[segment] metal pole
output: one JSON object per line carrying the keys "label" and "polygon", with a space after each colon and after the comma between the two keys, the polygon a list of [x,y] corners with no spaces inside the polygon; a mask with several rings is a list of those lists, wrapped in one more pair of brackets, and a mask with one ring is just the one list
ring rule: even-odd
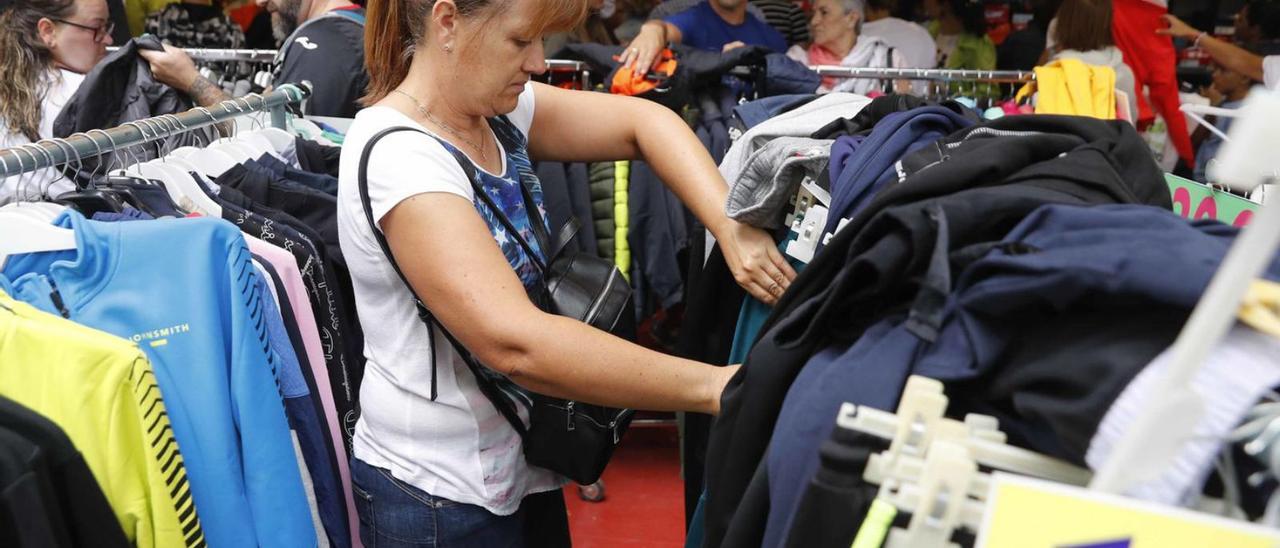
{"label": "metal pole", "polygon": [[993,71],[946,69],[879,68],[847,67],[835,65],[818,65],[808,67],[821,76],[844,78],[888,79],[940,81],[969,81],[999,83],[1022,83],[1035,81],[1035,73],[1027,71]]}
{"label": "metal pole", "polygon": [[[19,151],[17,147],[0,150],[0,178],[65,164],[69,162],[94,157],[146,143],[162,140],[174,135],[214,125],[243,115],[276,109],[283,111],[284,105],[301,101],[310,94],[309,90],[287,83],[266,96],[255,94],[227,101],[214,107],[193,109],[179,114],[165,116],[164,122],[157,118],[150,118],[106,130],[89,130],[106,135],[104,139],[96,139],[85,133],[78,133],[64,139],[43,139]],[[32,155],[32,147],[43,151]],[[142,126],[148,127],[151,131],[143,132]]]}

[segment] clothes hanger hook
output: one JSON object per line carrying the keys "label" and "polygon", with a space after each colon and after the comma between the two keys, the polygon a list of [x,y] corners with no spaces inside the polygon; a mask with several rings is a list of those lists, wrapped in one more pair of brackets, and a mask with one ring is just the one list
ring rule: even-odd
{"label": "clothes hanger hook", "polygon": [[40,194],[40,198],[52,198],[47,194],[53,183],[60,179],[65,179],[65,175],[61,171],[57,169],[58,164],[50,151],[46,147],[41,144],[45,142],[43,139],[31,144],[34,149],[38,151],[48,160],[50,167],[56,175],[56,178],[50,180],[48,185],[42,188]]}
{"label": "clothes hanger hook", "polygon": [[[18,158],[20,167],[23,171],[19,178],[17,185],[18,192],[14,193],[19,197],[19,201],[31,201],[28,197],[26,184],[34,180],[34,173],[38,168],[38,159],[30,152],[21,145],[11,149]],[[31,157],[33,162],[31,168],[28,170],[22,160],[20,152],[24,152]]]}
{"label": "clothes hanger hook", "polygon": [[75,153],[75,149],[68,142],[63,139],[57,138],[49,140],[62,151],[65,157],[64,167],[69,166],[73,158],[77,161],[76,173],[78,174],[81,171],[79,163],[79,156]]}
{"label": "clothes hanger hook", "polygon": [[[110,145],[110,147],[103,152],[109,152],[111,156],[106,167],[104,169],[104,174],[110,171],[111,162],[122,163],[119,158],[119,149],[114,139],[107,131],[100,129],[91,129],[86,132],[86,134],[90,134],[96,131],[103,134],[107,139]],[[94,179],[97,175],[97,167],[93,174]],[[98,169],[103,167],[101,162],[99,162]]]}
{"label": "clothes hanger hook", "polygon": [[164,114],[157,119],[157,123],[163,122],[167,129],[167,134],[161,149],[161,160],[166,161],[168,155],[172,153],[174,146],[174,137],[184,133],[185,126],[181,125],[177,117],[172,114]]}
{"label": "clothes hanger hook", "polygon": [[[218,123],[218,119],[207,107],[196,107],[196,109],[208,116],[212,125],[216,125]],[[225,110],[229,110],[225,103],[228,101],[224,101],[217,105]],[[208,135],[207,133],[198,132],[192,134],[198,136],[196,138],[199,143],[199,135]],[[206,145],[212,143],[211,138]]]}
{"label": "clothes hanger hook", "polygon": [[158,131],[156,146],[157,154],[157,158],[162,160],[166,154],[166,149],[174,134],[174,128],[164,114],[159,116],[147,119],[147,124],[154,124]]}
{"label": "clothes hanger hook", "polygon": [[[146,143],[151,142],[155,139],[155,128],[152,127],[143,120],[122,123],[121,127],[128,126],[135,128],[140,132],[144,141],[137,146],[145,146]],[[125,152],[132,161],[132,165],[136,165],[142,162],[134,151],[134,147],[126,147]],[[153,132],[149,136],[147,131],[143,129],[144,125]],[[122,162],[121,169],[125,168]]]}

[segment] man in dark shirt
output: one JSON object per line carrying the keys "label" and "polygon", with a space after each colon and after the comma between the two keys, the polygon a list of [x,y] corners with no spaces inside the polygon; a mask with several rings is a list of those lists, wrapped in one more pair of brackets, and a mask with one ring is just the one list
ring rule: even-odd
{"label": "man in dark shirt", "polygon": [[368,81],[363,52],[364,9],[345,0],[255,0],[258,5],[271,12],[273,31],[277,39],[282,40],[274,68],[276,84],[310,82],[313,92],[306,105],[305,114],[311,115],[353,118],[359,107],[357,101],[363,95]]}
{"label": "man in dark shirt", "polygon": [[619,58],[623,65],[631,65],[639,73],[647,73],[668,43],[681,43],[698,49],[714,51],[724,51],[744,45],[764,46],[778,53],[784,53],[787,48],[786,39],[775,29],[748,12],[746,0],[703,0],[691,8],[661,20],[650,20],[643,25],[641,31]]}

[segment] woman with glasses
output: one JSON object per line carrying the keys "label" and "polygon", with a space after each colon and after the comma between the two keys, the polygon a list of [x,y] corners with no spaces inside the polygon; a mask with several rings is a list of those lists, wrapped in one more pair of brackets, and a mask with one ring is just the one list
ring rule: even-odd
{"label": "woman with glasses", "polygon": [[[0,149],[52,137],[53,122],[84,79],[84,75],[106,56],[106,47],[113,44],[111,34],[114,29],[106,0],[15,0],[0,16],[0,94]],[[145,51],[140,54],[149,61],[156,79],[189,95],[196,103],[207,106],[228,98],[225,93],[200,75],[191,59],[180,49],[166,46],[164,51]],[[52,196],[74,189],[70,182],[57,176],[51,169],[36,173],[0,179],[0,205],[23,198],[30,199],[43,195]]]}
{"label": "woman with glasses", "polygon": [[[105,0],[16,0],[0,16],[0,95],[0,148],[10,147],[52,136],[52,124],[64,105],[75,92],[87,73],[106,55],[106,47],[112,44],[111,32],[113,28]],[[42,191],[50,195],[73,188],[65,179],[54,184],[54,188],[46,188],[53,178],[51,173],[22,177],[23,192]],[[19,177],[11,177],[0,182],[0,204],[14,200]]]}

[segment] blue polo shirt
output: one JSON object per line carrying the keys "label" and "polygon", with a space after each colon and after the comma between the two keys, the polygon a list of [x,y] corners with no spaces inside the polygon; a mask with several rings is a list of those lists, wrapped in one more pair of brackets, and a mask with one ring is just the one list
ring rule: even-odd
{"label": "blue polo shirt", "polygon": [[692,8],[668,17],[665,21],[679,28],[683,38],[681,43],[695,48],[720,52],[725,45],[739,40],[747,45],[764,46],[778,53],[784,53],[787,49],[786,39],[775,29],[748,12],[743,23],[738,25],[729,24],[715,12],[708,1],[702,1]]}

